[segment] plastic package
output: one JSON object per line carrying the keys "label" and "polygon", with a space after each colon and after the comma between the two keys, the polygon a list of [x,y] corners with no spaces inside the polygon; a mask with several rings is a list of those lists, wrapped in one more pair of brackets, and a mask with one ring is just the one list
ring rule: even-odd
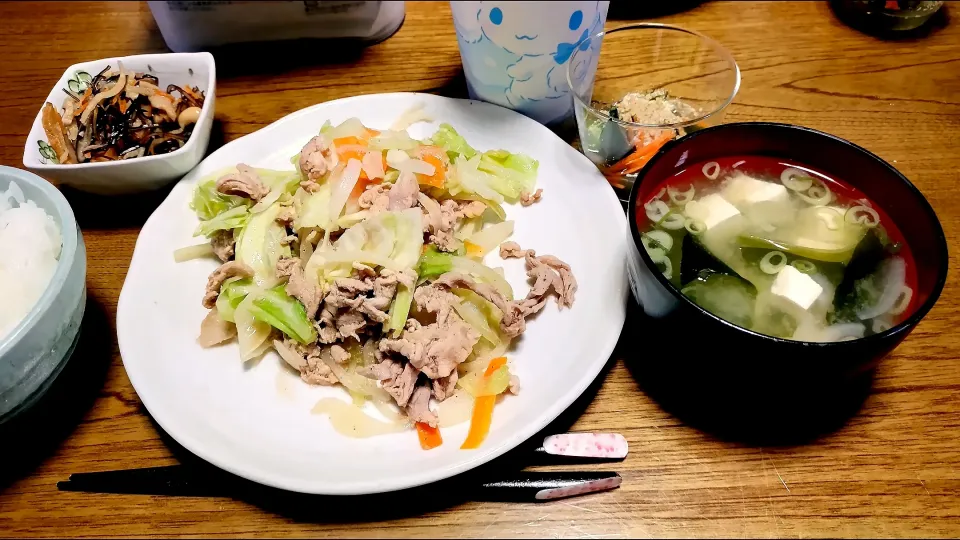
{"label": "plastic package", "polygon": [[175,52],[191,52],[219,46],[238,43],[308,39],[355,39],[361,41],[375,42],[387,38],[401,26],[405,12],[405,3],[400,1],[243,1],[220,0],[216,1],[149,1],[148,4],[168,47]]}

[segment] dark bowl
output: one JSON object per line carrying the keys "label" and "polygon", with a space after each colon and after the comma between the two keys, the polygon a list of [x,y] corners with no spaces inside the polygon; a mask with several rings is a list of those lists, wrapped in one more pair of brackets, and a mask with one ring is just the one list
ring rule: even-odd
{"label": "dark bowl", "polygon": [[[948,253],[944,233],[934,210],[916,187],[896,169],[872,153],[846,140],[804,127],[772,123],[731,123],[701,130],[667,144],[651,160],[638,177],[629,195],[628,218],[633,241],[628,264],[632,293],[643,310],[637,331],[644,343],[630,348],[637,362],[669,360],[680,372],[697,373],[756,386],[851,380],[875,367],[878,362],[901,342],[931,309],[941,293],[947,275]],[[901,323],[884,332],[849,341],[827,343],[795,341],[760,334],[735,325],[717,317],[688,299],[658,271],[641,244],[636,212],[661,182],[692,164],[737,155],[755,155],[788,159],[810,166],[858,187],[894,220],[912,249],[917,268],[917,310]]]}

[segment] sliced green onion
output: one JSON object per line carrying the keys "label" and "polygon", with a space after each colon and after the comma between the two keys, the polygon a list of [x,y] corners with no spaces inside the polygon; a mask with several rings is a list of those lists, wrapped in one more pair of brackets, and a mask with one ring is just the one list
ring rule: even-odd
{"label": "sliced green onion", "polygon": [[[787,257],[782,251],[770,251],[760,260],[760,267],[763,272],[770,274],[777,274],[787,265]],[[777,258],[777,262],[773,261]]]}
{"label": "sliced green onion", "polygon": [[654,238],[653,238],[647,234],[643,234],[640,238],[646,252],[654,263],[658,263],[665,259],[667,250]]}
{"label": "sliced green onion", "polygon": [[661,264],[664,266],[662,273],[664,277],[668,280],[672,278],[673,268],[672,263],[670,259],[665,257],[660,261],[657,262],[658,265]]}
{"label": "sliced green onion", "polygon": [[875,228],[879,223],[879,216],[876,210],[867,206],[860,205],[849,208],[844,216],[846,221],[851,224],[858,224],[867,228]]}
{"label": "sliced green onion", "polygon": [[702,171],[705,177],[711,180],[715,180],[718,178],[720,171],[720,166],[716,161],[711,161],[703,166]]}
{"label": "sliced green onion", "polygon": [[655,263],[660,263],[667,259],[666,253],[663,249],[659,248],[648,248],[646,250],[651,260]]}
{"label": "sliced green onion", "polygon": [[666,203],[658,199],[654,199],[644,205],[647,217],[653,222],[656,223],[660,222],[669,212],[669,208]]}
{"label": "sliced green onion", "polygon": [[895,304],[887,313],[894,316],[902,314],[909,307],[913,294],[913,290],[909,287],[905,285],[902,285],[900,293]]}
{"label": "sliced green onion", "polygon": [[805,274],[812,274],[816,273],[817,269],[816,265],[810,261],[802,259],[797,259],[790,263],[791,265],[799,271]]}
{"label": "sliced green onion", "polygon": [[654,263],[658,263],[666,258],[666,251],[659,242],[645,234],[641,236],[641,241],[646,251]]}
{"label": "sliced green onion", "polygon": [[660,245],[653,247],[662,247],[665,251],[669,251],[672,249],[674,241],[672,236],[667,232],[659,230],[653,230],[646,233],[646,236]]}
{"label": "sliced green onion", "polygon": [[671,201],[676,204],[681,205],[685,204],[691,200],[692,200],[695,194],[695,188],[692,184],[688,190],[682,192],[672,187],[667,188],[667,192]]}
{"label": "sliced green onion", "polygon": [[701,234],[706,231],[706,225],[701,221],[693,218],[689,218],[685,220],[684,226],[688,232],[692,234],[697,235]]}
{"label": "sliced green onion", "polygon": [[803,193],[813,186],[814,180],[806,171],[791,167],[784,170],[781,174],[781,181],[784,186],[791,190]]}
{"label": "sliced green onion", "polygon": [[828,204],[832,199],[832,193],[828,187],[821,182],[817,181],[805,192],[799,192],[797,195],[802,199],[808,203],[815,206],[822,206]]}
{"label": "sliced green onion", "polygon": [[671,211],[656,225],[668,230],[679,230],[683,228],[685,219],[683,215],[679,213]]}

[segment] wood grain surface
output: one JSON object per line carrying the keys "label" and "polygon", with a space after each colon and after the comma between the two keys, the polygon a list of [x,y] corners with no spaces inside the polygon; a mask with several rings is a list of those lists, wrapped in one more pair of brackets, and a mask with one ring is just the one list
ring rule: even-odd
{"label": "wood grain surface", "polygon": [[[413,497],[334,500],[265,494],[237,498],[170,498],[57,492],[56,483],[72,473],[171,464],[177,449],[151,422],[124,373],[115,338],[116,304],[140,227],[165,194],[105,200],[68,192],[87,244],[89,304],[79,351],[49,401],[1,438],[0,536],[223,536],[666,537],[960,537],[960,350],[956,243],[952,243],[950,279],[936,308],[881,366],[869,390],[845,399],[823,398],[824,407],[810,409],[811,437],[744,441],[652,399],[617,353],[602,378],[563,420],[578,430],[616,430],[628,437],[632,453],[624,463],[603,466],[622,473],[624,485],[614,492],[545,504],[508,504],[462,501],[455,483],[432,487]],[[960,27],[947,14],[924,36],[884,42],[842,25],[824,2],[708,3],[685,12],[656,19],[705,32],[730,48],[743,72],[743,86],[727,116],[727,121],[766,120],[803,124],[852,140],[891,162],[916,183],[937,211],[949,240],[960,235]],[[218,59],[217,145],[256,130],[291,112],[316,103],[358,94],[412,90],[464,97],[460,59],[447,2],[410,3],[402,30],[380,44],[353,53],[313,46],[277,58],[256,47],[242,55]],[[0,3],[0,164],[20,167],[24,139],[49,87],[69,64],[96,58],[167,50],[145,3],[5,3]],[[789,431],[773,416],[760,432]]]}

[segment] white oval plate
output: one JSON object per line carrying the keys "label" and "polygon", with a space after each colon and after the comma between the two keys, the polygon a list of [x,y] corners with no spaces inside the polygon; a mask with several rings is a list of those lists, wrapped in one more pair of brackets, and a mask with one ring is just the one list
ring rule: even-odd
{"label": "white oval plate", "polygon": [[[424,94],[398,93],[360,96],[319,104],[295,113],[216,150],[182,180],[143,226],[119,300],[117,322],[118,341],[126,372],[144,405],[162,428],[187,449],[216,466],[250,480],[278,488],[312,494],[363,494],[398,490],[437,481],[471,469],[505,453],[538,432],[569,406],[592,382],[610,357],[624,323],[627,288],[625,217],[616,196],[592,163],[540,124],[516,112],[490,104]],[[421,450],[415,430],[360,440],[337,435],[326,416],[312,415],[311,408],[321,397],[349,398],[342,388],[314,387],[301,382],[272,351],[253,366],[240,362],[236,343],[204,350],[195,341],[206,310],[200,305],[208,274],[218,266],[214,259],[174,263],[173,250],[202,241],[191,236],[198,220],[188,206],[197,179],[238,162],[275,169],[292,167],[289,161],[328,119],[335,124],[355,115],[372,128],[388,129],[403,111],[420,103],[436,122],[414,124],[409,131],[417,139],[429,136],[440,122],[448,122],[479,150],[502,148],[531,155],[540,162],[538,185],[544,189],[542,201],[528,208],[507,207],[508,218],[516,220],[514,239],[523,247],[558,256],[570,264],[579,283],[574,308],[560,312],[553,301],[529,325],[508,358],[521,381],[520,395],[507,397],[496,407],[490,433],[480,450],[460,450],[468,428],[467,423],[442,430],[444,445],[431,451]],[[495,252],[486,261],[502,267],[520,297],[528,288],[522,260],[501,261]]]}

